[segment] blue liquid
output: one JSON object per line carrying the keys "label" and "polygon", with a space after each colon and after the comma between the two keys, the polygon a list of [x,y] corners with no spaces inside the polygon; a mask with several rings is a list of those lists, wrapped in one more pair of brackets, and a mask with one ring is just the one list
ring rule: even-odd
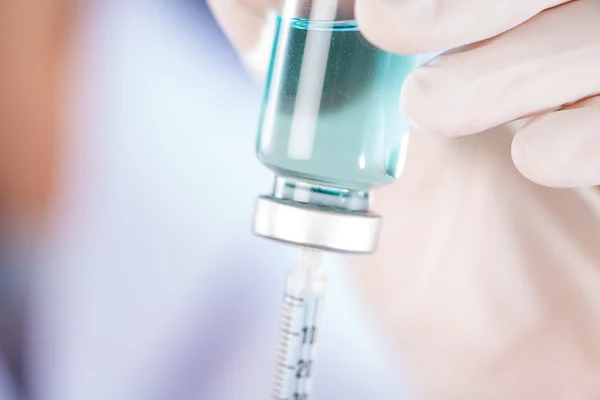
{"label": "blue liquid", "polygon": [[355,21],[316,22],[303,19],[279,19],[271,64],[267,81],[257,145],[258,158],[281,177],[298,179],[304,182],[328,187],[364,191],[391,183],[401,172],[408,140],[407,125],[399,113],[399,94],[405,78],[416,65],[416,56],[393,55],[374,47],[361,35]]}

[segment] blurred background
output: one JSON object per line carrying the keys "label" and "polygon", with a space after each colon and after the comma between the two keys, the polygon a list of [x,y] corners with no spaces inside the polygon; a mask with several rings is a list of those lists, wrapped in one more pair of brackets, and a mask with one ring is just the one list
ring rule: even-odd
{"label": "blurred background", "polygon": [[[0,399],[88,400],[205,399],[267,399],[271,383],[284,277],[297,258],[294,249],[257,239],[249,233],[254,197],[270,190],[272,175],[254,158],[254,142],[262,89],[249,78],[202,0],[80,1],[72,15],[64,66],[66,79],[55,90],[57,119],[47,118],[57,133],[47,137],[43,118],[27,110],[37,110],[38,86],[21,65],[51,71],[53,67],[33,58],[19,66],[20,43],[28,43],[27,34],[12,36],[20,29],[5,32],[0,65],[9,86],[0,117],[0,200],[2,204],[0,270]],[[343,260],[330,257],[325,268],[330,282],[317,362],[314,399],[409,399],[403,374],[369,317],[345,272]],[[31,21],[31,26],[56,4],[49,0],[40,5],[20,3],[1,11],[4,30],[21,21]],[[51,184],[41,184],[40,192],[19,186],[31,174],[33,181],[42,182],[46,173]],[[34,143],[37,134],[52,151],[45,157]],[[48,166],[32,173],[37,164]]]}

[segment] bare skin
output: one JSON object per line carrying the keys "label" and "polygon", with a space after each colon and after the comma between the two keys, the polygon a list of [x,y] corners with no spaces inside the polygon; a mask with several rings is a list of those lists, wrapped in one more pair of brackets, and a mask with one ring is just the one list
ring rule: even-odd
{"label": "bare skin", "polygon": [[10,219],[25,215],[29,219],[43,218],[55,190],[56,168],[59,156],[58,143],[60,139],[61,123],[62,86],[65,70],[65,58],[68,45],[69,31],[73,23],[76,6],[76,0],[45,0],[34,2],[30,0],[8,0],[0,4],[0,87],[2,91],[0,103],[0,215]]}

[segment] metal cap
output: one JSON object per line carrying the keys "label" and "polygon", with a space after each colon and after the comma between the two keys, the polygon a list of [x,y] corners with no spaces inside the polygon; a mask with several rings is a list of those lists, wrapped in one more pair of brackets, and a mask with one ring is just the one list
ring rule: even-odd
{"label": "metal cap", "polygon": [[253,229],[256,235],[286,243],[323,250],[348,253],[371,253],[376,249],[381,222],[381,218],[375,214],[351,212],[290,201],[277,199],[265,196],[257,199],[254,216]]}

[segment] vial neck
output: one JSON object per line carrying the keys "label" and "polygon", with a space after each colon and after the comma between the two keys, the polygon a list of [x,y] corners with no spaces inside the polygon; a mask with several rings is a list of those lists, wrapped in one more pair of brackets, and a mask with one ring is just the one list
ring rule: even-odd
{"label": "vial neck", "polygon": [[307,204],[353,212],[367,212],[371,201],[371,193],[367,191],[361,191],[332,187],[309,181],[292,178],[277,176],[274,183],[273,198]]}

